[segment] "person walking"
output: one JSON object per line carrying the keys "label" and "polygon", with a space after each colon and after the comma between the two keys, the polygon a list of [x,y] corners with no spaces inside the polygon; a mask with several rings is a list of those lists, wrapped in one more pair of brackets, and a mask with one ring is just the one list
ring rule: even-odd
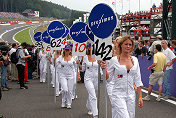
{"label": "person walking", "polygon": [[67,109],[71,109],[72,99],[72,94],[74,82],[75,72],[73,71],[76,67],[76,63],[74,59],[71,54],[71,47],[70,45],[66,45],[63,52],[63,55],[59,57],[59,61],[61,66],[60,73],[59,73],[61,85],[63,90],[62,91],[62,102],[61,107],[63,108],[67,107]]}
{"label": "person walking", "polygon": [[162,91],[162,85],[164,74],[164,73],[166,66],[167,62],[166,61],[166,57],[161,51],[162,48],[160,44],[157,44],[155,50],[156,54],[154,54],[154,58],[153,63],[149,68],[148,66],[148,70],[152,69],[153,70],[150,76],[149,77],[149,85],[147,97],[146,95],[143,99],[143,100],[148,101],[150,101],[150,95],[152,91],[152,87],[157,83],[155,82],[158,82],[159,88],[159,94],[156,100],[159,102],[160,102],[161,95]]}
{"label": "person walking", "polygon": [[[134,46],[134,42],[132,38],[128,35],[123,37],[122,38],[119,42],[118,51],[119,51],[119,55],[112,57],[112,58],[109,62],[109,66],[106,72],[106,77],[107,81],[112,81],[110,80],[114,79],[114,84],[112,92],[112,97],[111,95],[112,101],[112,118],[135,118],[135,106],[136,102],[135,101],[136,97],[135,90],[133,85],[133,81],[138,90],[139,99],[138,100],[138,107],[142,108],[143,106],[142,94],[141,90],[141,86],[143,86],[143,84],[141,80],[141,76],[139,64],[137,57],[131,56]],[[106,69],[107,65],[106,63],[107,62],[101,61],[100,65],[102,69]]]}

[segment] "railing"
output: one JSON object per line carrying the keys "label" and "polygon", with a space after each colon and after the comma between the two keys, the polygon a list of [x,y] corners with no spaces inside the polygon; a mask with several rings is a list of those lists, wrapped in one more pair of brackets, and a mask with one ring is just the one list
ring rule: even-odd
{"label": "railing", "polygon": [[139,34],[141,41],[143,36],[148,37],[150,36],[150,29],[146,30],[136,30],[132,31],[134,32],[134,38],[137,34],[138,36]]}

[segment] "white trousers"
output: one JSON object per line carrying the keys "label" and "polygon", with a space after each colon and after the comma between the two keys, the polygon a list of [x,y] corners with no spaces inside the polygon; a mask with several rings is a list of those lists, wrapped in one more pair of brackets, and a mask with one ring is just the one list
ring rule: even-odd
{"label": "white trousers", "polygon": [[88,80],[84,81],[86,89],[87,89],[88,93],[88,98],[86,106],[89,111],[90,109],[93,114],[93,116],[94,116],[98,115],[97,100],[96,93],[98,90],[98,83],[96,81],[92,80]]}
{"label": "white trousers", "polygon": [[112,95],[112,118],[135,118],[135,93],[133,96],[132,94],[125,97],[123,97],[116,95]]}
{"label": "white trousers", "polygon": [[40,82],[45,82],[46,80],[47,67],[47,63],[43,63],[41,61],[39,67],[40,65]]}
{"label": "white trousers", "polygon": [[76,76],[76,72],[75,71],[74,77],[74,81],[72,94],[72,99],[74,99],[76,95],[76,84],[77,80]]}
{"label": "white trousers", "polygon": [[62,77],[60,77],[61,84],[62,88],[62,103],[66,103],[67,105],[71,105],[72,103],[72,94],[74,81],[73,77],[68,78]]}
{"label": "white trousers", "polygon": [[107,92],[107,93],[109,97],[111,104],[112,106],[112,96],[113,86],[115,85],[108,83],[106,84]]}

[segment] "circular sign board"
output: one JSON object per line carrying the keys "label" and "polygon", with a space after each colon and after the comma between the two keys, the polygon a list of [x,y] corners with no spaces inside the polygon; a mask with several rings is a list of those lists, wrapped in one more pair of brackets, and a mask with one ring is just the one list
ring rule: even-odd
{"label": "circular sign board", "polygon": [[46,30],[42,35],[42,39],[43,41],[44,42],[48,44],[50,44],[50,42],[51,38],[47,32]]}
{"label": "circular sign board", "polygon": [[41,41],[42,33],[40,32],[38,32],[34,34],[34,38],[37,42]]}
{"label": "circular sign board", "polygon": [[48,27],[47,31],[49,35],[53,38],[58,38],[62,37],[62,36],[65,32],[65,28],[63,24],[61,22],[57,21],[53,21],[53,23],[52,21]]}
{"label": "circular sign board", "polygon": [[76,23],[73,25],[72,26],[70,29],[70,34],[74,41],[81,43],[85,42],[89,39],[87,35],[86,36],[86,31],[85,30],[86,24],[82,22],[77,22],[79,23]]}
{"label": "circular sign board", "polygon": [[90,14],[88,22],[89,22],[89,26],[93,33],[93,34],[99,38],[103,38],[102,39],[109,37],[113,32],[117,24],[117,20],[116,16],[114,12],[108,5],[104,4],[99,4],[95,6],[92,10]]}

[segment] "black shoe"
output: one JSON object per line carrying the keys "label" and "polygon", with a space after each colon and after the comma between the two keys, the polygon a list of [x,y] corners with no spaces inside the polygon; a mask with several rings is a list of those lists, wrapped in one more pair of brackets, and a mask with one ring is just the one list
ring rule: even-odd
{"label": "black shoe", "polygon": [[20,87],[20,89],[28,89],[28,86],[23,86],[25,87]]}

